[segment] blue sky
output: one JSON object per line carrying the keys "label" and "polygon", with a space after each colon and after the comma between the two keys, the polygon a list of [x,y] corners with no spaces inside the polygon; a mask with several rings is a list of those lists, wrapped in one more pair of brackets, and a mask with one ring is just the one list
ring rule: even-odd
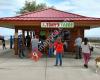
{"label": "blue sky", "polygon": [[[99,17],[100,19],[100,0],[34,0],[38,3],[45,3],[49,6],[53,6],[58,9],[61,10],[69,12],[78,14],[91,17]],[[25,1],[28,1],[26,0],[8,0],[10,1],[6,0],[0,0],[0,17],[7,17],[14,16],[16,15],[16,11],[17,11],[24,5]],[[94,29],[86,30],[85,32],[85,36],[96,37],[94,36],[99,37],[100,37],[99,31],[100,33],[100,28],[92,28]],[[14,34],[14,30],[8,29],[0,28],[0,34],[3,35],[9,35]],[[30,1],[35,1],[33,0],[27,0]]]}

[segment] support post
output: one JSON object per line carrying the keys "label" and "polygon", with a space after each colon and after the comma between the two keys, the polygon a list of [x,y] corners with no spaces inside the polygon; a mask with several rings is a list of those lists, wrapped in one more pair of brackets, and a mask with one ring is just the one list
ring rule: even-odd
{"label": "support post", "polygon": [[23,48],[25,48],[25,32],[26,31],[22,30],[22,40]]}
{"label": "support post", "polygon": [[[32,31],[30,31],[30,37],[32,40]],[[32,51],[32,43],[30,41],[30,48]]]}
{"label": "support post", "polygon": [[15,55],[18,55],[18,29],[15,28],[15,34],[14,43]]}

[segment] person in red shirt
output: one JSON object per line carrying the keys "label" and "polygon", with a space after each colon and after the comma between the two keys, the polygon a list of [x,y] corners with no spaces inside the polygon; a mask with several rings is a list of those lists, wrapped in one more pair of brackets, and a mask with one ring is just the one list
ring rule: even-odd
{"label": "person in red shirt", "polygon": [[61,42],[61,38],[58,38],[54,45],[54,47],[56,51],[56,62],[55,66],[58,66],[58,61],[60,61],[60,66],[62,66],[62,55],[64,51],[63,47],[63,43]]}

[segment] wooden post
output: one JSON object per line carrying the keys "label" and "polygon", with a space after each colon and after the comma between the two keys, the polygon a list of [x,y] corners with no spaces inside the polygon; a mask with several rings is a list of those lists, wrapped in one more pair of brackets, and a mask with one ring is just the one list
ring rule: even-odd
{"label": "wooden post", "polygon": [[84,29],[78,29],[77,35],[81,37],[83,40],[84,36]]}
{"label": "wooden post", "polygon": [[81,29],[79,27],[77,31],[77,36],[82,36],[81,33]]}
{"label": "wooden post", "polygon": [[71,37],[69,41],[69,44],[68,51],[75,52],[75,48],[74,43],[75,45],[75,40],[79,35],[81,38],[84,33],[82,33],[82,29],[78,28],[80,27],[75,26],[75,28],[71,29],[70,32]]}
{"label": "wooden post", "polygon": [[[32,40],[32,31],[30,31],[30,37]],[[32,43],[30,41],[30,48],[32,51]]]}
{"label": "wooden post", "polygon": [[35,31],[35,36],[36,34],[39,39],[40,31],[42,30],[38,29],[33,30]]}
{"label": "wooden post", "polygon": [[82,40],[84,37],[84,29],[82,29],[81,33],[82,35]]}
{"label": "wooden post", "polygon": [[25,32],[26,31],[22,30],[22,38],[23,48],[25,48]]}
{"label": "wooden post", "polygon": [[49,30],[45,30],[46,32],[46,36],[45,34],[46,38],[48,38],[49,33],[50,35]]}
{"label": "wooden post", "polygon": [[18,55],[18,29],[15,28],[15,38],[14,43],[15,55]]}

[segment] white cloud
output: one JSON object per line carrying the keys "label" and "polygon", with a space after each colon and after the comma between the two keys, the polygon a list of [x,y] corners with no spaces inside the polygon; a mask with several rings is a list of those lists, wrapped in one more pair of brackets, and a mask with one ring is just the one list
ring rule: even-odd
{"label": "white cloud", "polygon": [[54,6],[58,9],[65,11],[73,12],[76,13],[81,14],[87,16],[100,17],[99,13],[100,14],[99,8],[100,10],[100,4],[99,6],[100,0],[61,0],[63,1],[54,5],[52,4],[54,3],[51,4],[47,2],[50,2],[50,0],[9,0],[11,1],[4,0],[0,0],[0,12],[3,12],[5,10],[9,10],[9,12],[13,12],[14,13],[18,10],[23,6],[24,6],[25,1],[31,1],[29,2],[34,1],[36,1],[38,3],[45,3],[49,6]]}
{"label": "white cloud", "polygon": [[91,16],[96,17],[94,16],[99,17],[100,17],[100,15],[97,14],[100,14],[99,8],[100,10],[100,3],[99,5],[100,1],[100,0],[71,0],[72,3],[73,1],[73,5],[76,6],[73,10],[73,12],[74,12],[87,16]]}
{"label": "white cloud", "polygon": [[16,4],[17,6],[16,0],[9,0],[11,1],[4,0],[0,0],[0,17],[2,17],[13,16],[16,12],[17,11]]}
{"label": "white cloud", "polygon": [[[13,2],[9,2],[5,0],[1,0],[0,3],[0,10],[4,10],[7,9],[5,10],[10,9],[14,6],[14,3]],[[11,1],[12,1],[13,0],[11,0]]]}
{"label": "white cloud", "polygon": [[100,33],[99,35],[100,31],[100,28],[93,28],[89,30],[85,30],[85,37],[100,37]]}
{"label": "white cloud", "polygon": [[[95,17],[100,17],[100,13],[99,8],[100,10],[100,3],[99,5],[100,1],[100,0],[63,0],[62,2],[55,5],[54,5],[56,8],[61,10],[70,12],[75,13],[86,16]],[[52,4],[51,3],[51,5],[52,5]]]}
{"label": "white cloud", "polygon": [[[29,1],[30,2],[35,1],[39,4],[40,3],[47,3],[49,6],[49,3],[47,1],[49,0],[9,0],[11,1],[4,0],[0,0],[0,17],[3,17],[12,16],[16,15],[16,13],[19,9],[23,7],[25,3],[25,1]],[[6,14],[6,12],[7,10],[9,15]],[[3,13],[3,14],[2,15],[2,13]],[[14,15],[12,15],[12,14],[13,14]]]}
{"label": "white cloud", "polygon": [[63,2],[56,4],[55,7],[60,10],[66,11],[70,11],[76,7],[74,6],[72,6],[70,1],[63,1]]}

